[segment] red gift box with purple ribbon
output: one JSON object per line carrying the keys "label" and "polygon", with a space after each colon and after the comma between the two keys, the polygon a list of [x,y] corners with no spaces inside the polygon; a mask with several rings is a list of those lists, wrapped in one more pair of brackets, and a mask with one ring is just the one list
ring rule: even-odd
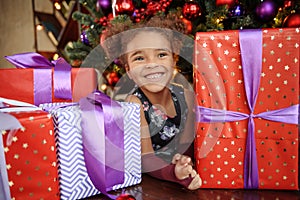
{"label": "red gift box with purple ribbon", "polygon": [[42,103],[59,102],[77,102],[81,98],[86,96],[97,88],[97,77],[95,69],[91,68],[72,68],[63,58],[59,58],[58,60],[51,62],[44,57],[37,53],[33,53],[23,53],[5,57],[9,62],[13,64],[16,68],[1,69],[0,78],[1,82],[0,87],[0,97],[9,98],[37,105]]}
{"label": "red gift box with purple ribbon", "polygon": [[236,30],[216,32],[197,33],[195,37],[195,90],[197,97],[197,131],[195,143],[196,168],[202,179],[204,188],[234,188],[257,189],[275,189],[298,190],[298,162],[299,134],[298,130],[299,88],[299,28],[284,28],[280,29]]}

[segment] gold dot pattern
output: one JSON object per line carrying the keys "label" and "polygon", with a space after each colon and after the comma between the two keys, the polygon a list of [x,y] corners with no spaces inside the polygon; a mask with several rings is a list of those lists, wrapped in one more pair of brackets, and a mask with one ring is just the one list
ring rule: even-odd
{"label": "gold dot pattern", "polygon": [[[239,31],[214,32],[197,33],[195,39],[195,66],[194,70],[195,90],[197,97],[197,104],[204,107],[250,114],[245,92],[239,44]],[[246,140],[248,132],[248,118],[237,122],[213,123],[198,123],[195,145],[196,165],[197,170],[202,178],[204,188],[244,188],[244,160],[246,148]],[[254,109],[254,114],[275,110],[282,109],[299,104],[299,28],[287,28],[283,29],[263,29],[262,62],[262,68],[257,99]],[[298,135],[298,125],[266,120],[261,118],[254,118],[256,151],[259,177],[259,189],[298,189],[298,150],[299,146]]]}
{"label": "gold dot pattern", "polygon": [[15,116],[25,128],[25,129],[18,131],[15,135],[10,146],[7,146],[6,142],[5,142],[8,136],[8,131],[2,132],[3,137],[7,170],[11,195],[12,199],[18,200],[31,198],[34,199],[59,199],[58,174],[56,164],[56,158],[55,143],[53,133],[53,125],[51,117],[46,113],[42,111],[36,111],[32,112],[26,112],[10,113]]}

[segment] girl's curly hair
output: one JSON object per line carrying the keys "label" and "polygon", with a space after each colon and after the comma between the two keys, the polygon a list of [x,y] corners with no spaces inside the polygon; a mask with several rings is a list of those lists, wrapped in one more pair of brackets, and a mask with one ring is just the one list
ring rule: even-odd
{"label": "girl's curly hair", "polygon": [[122,65],[126,64],[125,54],[126,50],[126,46],[135,36],[138,32],[143,31],[153,31],[161,33],[170,43],[172,47],[173,52],[178,55],[182,44],[182,38],[183,34],[187,34],[186,24],[176,15],[166,15],[168,16],[162,15],[155,15],[150,18],[138,23],[133,23],[130,18],[123,15],[117,17],[109,23],[107,27],[101,36],[101,44],[105,51],[109,59],[119,59],[119,61]]}

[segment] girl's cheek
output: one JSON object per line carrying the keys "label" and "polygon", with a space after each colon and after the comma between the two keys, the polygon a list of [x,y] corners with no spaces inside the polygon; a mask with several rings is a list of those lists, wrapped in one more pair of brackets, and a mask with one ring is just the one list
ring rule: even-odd
{"label": "girl's cheek", "polygon": [[138,72],[136,68],[131,68],[133,67],[129,68],[129,71],[127,72],[129,77],[131,78],[135,78],[137,76]]}

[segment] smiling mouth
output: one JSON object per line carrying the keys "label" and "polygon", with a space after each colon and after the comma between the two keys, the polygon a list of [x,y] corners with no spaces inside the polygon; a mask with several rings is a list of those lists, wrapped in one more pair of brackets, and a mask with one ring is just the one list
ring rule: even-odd
{"label": "smiling mouth", "polygon": [[149,74],[145,76],[144,77],[151,80],[154,79],[158,79],[162,77],[162,75],[163,77],[165,73],[160,72],[158,73]]}

